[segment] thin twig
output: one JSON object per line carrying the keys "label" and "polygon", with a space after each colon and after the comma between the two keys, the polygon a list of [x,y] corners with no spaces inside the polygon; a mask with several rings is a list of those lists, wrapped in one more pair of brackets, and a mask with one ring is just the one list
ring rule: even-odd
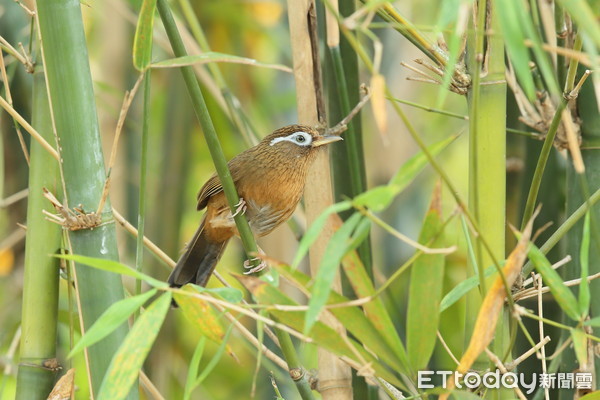
{"label": "thin twig", "polygon": [[533,347],[511,362],[506,364],[506,368],[509,370],[513,370],[521,363],[526,359],[535,353],[541,348],[551,341],[550,335],[545,337],[538,343]]}
{"label": "thin twig", "polygon": [[442,345],[448,354],[455,363],[457,365],[461,364],[460,363],[459,361],[452,352],[451,350],[445,341],[440,332],[441,331],[437,331],[436,334]]}
{"label": "thin twig", "polygon": [[140,380],[142,384],[147,391],[152,397],[153,399],[158,400],[165,400],[165,399],[153,383],[148,377],[145,373],[144,371],[140,371]]}
{"label": "thin twig", "polygon": [[[486,353],[490,359],[496,366],[500,371],[502,374],[506,374],[508,372],[507,368],[503,365],[502,361],[492,352],[486,347],[485,350]],[[513,388],[516,395],[522,400],[527,400],[527,399],[518,386],[519,385],[514,385]]]}
{"label": "thin twig", "polygon": [[339,135],[346,130],[349,123],[363,107],[369,100],[371,96],[371,92],[365,86],[364,89],[366,92],[362,98],[346,117],[341,121],[333,127],[327,129],[326,132],[327,135]]}
{"label": "thin twig", "polygon": [[13,194],[9,196],[4,199],[0,200],[0,208],[4,208],[8,207],[17,202],[28,197],[29,192],[29,188],[25,188],[20,191]]}
{"label": "thin twig", "polygon": [[56,160],[60,159],[58,152],[26,121],[4,98],[0,96],[0,106],[20,124],[34,139],[38,141],[40,145],[46,149]]}
{"label": "thin twig", "polygon": [[[9,82],[7,74],[3,55],[0,50],[0,69],[5,88],[6,98],[8,102],[12,107],[13,104]],[[15,127],[22,151],[28,165],[30,165],[30,157],[21,130],[15,122]]]}
{"label": "thin twig", "polygon": [[107,174],[100,201],[97,210],[97,214],[101,214],[104,207],[105,202],[108,197],[109,188],[113,169],[116,157],[120,135],[128,112],[132,102],[144,77],[144,72],[138,78],[131,91],[126,91],[124,98],[116,128],[110,155]]}

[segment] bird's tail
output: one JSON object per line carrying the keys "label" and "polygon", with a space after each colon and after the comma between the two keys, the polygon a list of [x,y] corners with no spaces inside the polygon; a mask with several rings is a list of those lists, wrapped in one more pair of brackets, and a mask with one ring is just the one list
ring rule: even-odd
{"label": "bird's tail", "polygon": [[191,240],[187,245],[184,252],[179,259],[174,269],[168,278],[168,282],[171,287],[180,287],[188,283],[194,283],[201,286],[205,286],[213,272],[227,244],[227,240],[220,242],[215,242],[207,240],[204,230],[205,221],[203,221]]}

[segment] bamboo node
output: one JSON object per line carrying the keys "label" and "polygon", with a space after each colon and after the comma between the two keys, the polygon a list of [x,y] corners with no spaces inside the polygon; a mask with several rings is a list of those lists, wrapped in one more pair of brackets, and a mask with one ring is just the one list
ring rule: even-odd
{"label": "bamboo node", "polygon": [[303,368],[292,368],[289,370],[289,374],[293,381],[298,381],[304,378],[305,372]]}
{"label": "bamboo node", "polygon": [[88,229],[92,230],[97,227],[101,226],[114,221],[107,221],[103,222],[101,213],[92,212],[86,213],[82,205],[80,205],[72,210],[65,206],[47,189],[43,188],[44,195],[54,207],[59,214],[53,214],[45,210],[42,210],[47,220],[59,224],[65,229],[72,231],[75,231]]}
{"label": "bamboo node", "polygon": [[50,370],[54,372],[61,370],[62,368],[57,358],[49,358],[51,359],[47,359],[42,362],[42,367],[46,369]]}

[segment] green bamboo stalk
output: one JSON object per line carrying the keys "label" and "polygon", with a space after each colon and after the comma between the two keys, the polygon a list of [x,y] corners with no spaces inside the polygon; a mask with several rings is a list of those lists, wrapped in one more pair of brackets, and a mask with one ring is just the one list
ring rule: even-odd
{"label": "green bamboo stalk", "polygon": [[[219,67],[218,63],[208,63],[207,67],[220,90],[222,94],[229,112],[229,117],[240,133],[245,140],[247,145],[251,146],[258,143],[258,138],[240,106],[238,100],[232,93],[227,85],[224,77]],[[185,17],[190,27],[191,32],[198,43],[203,52],[210,52],[211,50],[203,29],[198,20],[191,4],[189,0],[180,0],[179,2]]]}
{"label": "green bamboo stalk", "polygon": [[[333,12],[326,21],[327,42],[329,46],[329,53],[323,64],[324,74],[328,77],[324,79],[328,103],[328,119],[330,126],[341,120],[350,112],[351,104],[357,104],[360,99],[358,87],[360,87],[358,61],[357,56],[352,47],[344,37],[338,38],[339,34],[338,21],[333,18],[338,12],[340,18],[352,15],[356,9],[356,4],[352,1],[342,1],[340,5],[335,2],[328,2],[329,12]],[[341,146],[332,153],[331,164],[336,202],[349,197],[353,198],[365,191],[367,187],[362,135],[361,113],[358,113],[348,125],[348,129],[344,134],[347,146]],[[352,376],[353,395],[357,398],[372,399],[377,398],[378,387],[367,385],[365,378],[359,377],[353,369]],[[368,236],[358,249],[359,256],[368,274],[372,280],[372,261],[371,240]],[[355,295],[342,275],[343,292],[351,298]],[[346,219],[353,213],[348,212],[339,214],[341,218]]]}
{"label": "green bamboo stalk", "polygon": [[[139,187],[138,210],[138,227],[137,225],[138,235],[136,241],[136,262],[135,266],[137,271],[142,271],[143,262],[144,244],[143,242],[145,227],[146,197],[147,175],[147,157],[150,116],[150,99],[151,77],[151,69],[147,69],[144,74],[143,120],[142,129],[141,151]],[[136,279],[135,295],[139,295],[141,292],[142,280]],[[136,317],[139,313],[138,310]]]}
{"label": "green bamboo stalk", "polygon": [[[480,288],[482,295],[486,293],[486,282],[483,271],[486,266],[499,259],[504,259],[505,250],[506,176],[505,158],[506,154],[506,89],[503,38],[499,35],[484,36],[488,30],[499,31],[499,23],[496,7],[501,6],[500,1],[488,0],[481,0],[475,3],[477,12],[467,39],[467,70],[473,79],[467,95],[469,110],[469,208],[479,226],[480,234],[475,240],[475,247]],[[499,316],[493,347],[495,354],[504,355],[510,347],[510,335],[508,331],[508,313],[504,312]],[[474,322],[468,313],[466,320],[467,338],[471,334]],[[481,239],[483,235],[490,247],[491,254],[485,253]],[[468,308],[479,307],[479,299],[474,299],[471,295]],[[493,398],[501,398],[507,394],[500,390],[491,393]],[[487,63],[487,73],[483,76],[482,71],[484,59]],[[483,47],[486,40],[487,46]]]}
{"label": "green bamboo stalk", "polygon": [[[335,30],[335,34],[328,34],[328,45],[332,69],[336,84],[331,84],[327,87],[330,109],[336,114],[330,114],[329,119],[332,124],[341,120],[350,113],[353,105],[359,103],[359,90],[358,64],[356,54],[345,38],[339,38],[339,33],[337,25],[326,28],[328,32]],[[339,201],[342,196],[355,197],[367,189],[365,164],[362,137],[362,129],[359,115],[350,122],[344,135],[346,143],[342,151],[334,153],[334,162],[336,166],[334,178],[336,197]],[[370,243],[370,239],[366,239],[360,246],[358,250],[362,260],[370,276],[372,273],[371,269],[372,257]],[[341,10],[334,9],[329,12],[340,13],[340,17],[351,15],[355,9],[355,4],[351,2],[342,2],[339,6]],[[336,19],[330,18],[327,23],[334,23]],[[330,103],[339,103],[334,106]],[[345,177],[349,176],[349,180]]]}
{"label": "green bamboo stalk", "polygon": [[[182,67],[182,73],[195,111],[203,130],[216,169],[232,212],[234,214],[236,206],[239,202],[239,198],[224,156],[198,82],[191,67]],[[166,0],[158,0],[157,5],[162,21],[176,56],[181,57],[187,54]],[[234,219],[239,232],[246,252],[249,258],[257,251],[257,246],[244,213],[239,213]],[[278,336],[283,336],[285,341],[292,343],[288,333],[278,331]],[[304,396],[305,384],[297,385],[300,395]],[[294,357],[295,352],[288,348],[285,355]],[[298,365],[297,360],[294,364],[286,360],[290,366],[293,364]],[[303,397],[303,399],[310,399],[313,397]]]}
{"label": "green bamboo stalk", "polygon": [[283,354],[288,366],[290,375],[300,395],[303,400],[315,400],[310,385],[306,376],[306,372],[299,361],[297,355],[296,350],[291,339],[290,335],[280,329],[275,329],[276,334]]}
{"label": "green bamboo stalk", "polygon": [[[60,189],[58,162],[36,141],[31,141],[30,157],[28,211],[27,223],[22,318],[22,332],[20,350],[20,362],[17,378],[16,400],[27,400],[46,399],[53,387],[56,371],[46,366],[50,364],[55,364],[57,331],[59,266],[58,259],[51,256],[60,248],[61,230],[59,225],[46,220],[42,210],[48,208],[48,202],[43,196],[42,187],[55,192]],[[44,75],[39,69],[34,75],[32,125],[50,144],[54,141]]]}
{"label": "green bamboo stalk", "polygon": [[[233,215],[240,201],[224,155],[201,90],[192,67],[186,66],[180,68],[197,117],[200,123],[212,158],[230,208]],[[157,0],[157,7],[170,42],[176,57],[186,56],[187,52],[176,26],[172,13],[166,0]],[[234,217],[245,251],[250,259],[257,251],[257,246],[244,213],[239,213]]]}
{"label": "green bamboo stalk", "polygon": [[[576,215],[584,215],[582,207],[586,210],[591,206],[590,211],[599,216],[600,208],[597,203],[600,184],[600,151],[592,144],[600,142],[600,116],[598,112],[598,102],[593,89],[593,83],[584,84],[577,100],[577,111],[581,119],[582,147],[581,151],[585,168],[584,175],[577,172],[570,161],[567,170],[567,189],[566,204],[567,212]],[[564,267],[562,272],[564,280],[577,278],[581,276],[581,262],[579,250],[581,246],[583,221],[579,220],[567,234],[566,247],[566,253],[571,255],[574,261]],[[600,250],[598,243],[597,232],[592,228],[589,256],[589,275],[600,272]],[[589,288],[591,296],[590,313],[594,317],[600,315],[600,282],[594,281],[590,282]],[[563,356],[561,364],[561,371],[570,371],[576,368],[580,368],[572,351],[567,351]],[[567,390],[560,393],[560,399],[573,398],[573,391]],[[591,196],[586,196],[584,187],[587,183],[591,189],[597,191]],[[600,372],[600,363],[596,360],[596,377]],[[570,325],[574,323],[565,317],[562,322]],[[575,288],[576,293],[579,288]]]}
{"label": "green bamboo stalk", "polygon": [[[61,149],[62,171],[65,187],[65,204],[72,207],[81,205],[87,212],[96,211],[100,203],[106,178],[87,49],[79,0],[47,0],[37,2],[45,69],[54,121]],[[76,279],[84,329],[88,329],[109,306],[124,298],[121,276],[76,264]],[[110,204],[107,198],[104,209],[100,210],[103,224],[92,229],[82,229],[69,232],[69,240],[74,253],[93,257],[118,260],[115,231]],[[113,355],[127,335],[128,328],[124,323],[106,338],[88,349],[89,373],[92,393],[97,394]],[[138,398],[137,389],[133,389],[129,397]]]}

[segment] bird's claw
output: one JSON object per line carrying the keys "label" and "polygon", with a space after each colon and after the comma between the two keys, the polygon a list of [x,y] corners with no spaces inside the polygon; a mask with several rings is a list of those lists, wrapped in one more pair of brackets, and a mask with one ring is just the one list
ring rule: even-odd
{"label": "bird's claw", "polygon": [[[263,270],[268,266],[267,262],[258,258],[251,258],[253,259],[245,260],[244,263],[244,268],[248,270],[243,273],[246,275],[253,274],[257,272],[259,272]],[[261,260],[260,263],[255,266],[253,262],[257,260]]]}
{"label": "bird's claw", "polygon": [[239,202],[235,205],[236,209],[235,214],[234,212],[231,216],[231,218],[235,218],[238,215],[242,214],[242,215],[246,213],[247,207],[245,200],[242,198],[240,198]]}

